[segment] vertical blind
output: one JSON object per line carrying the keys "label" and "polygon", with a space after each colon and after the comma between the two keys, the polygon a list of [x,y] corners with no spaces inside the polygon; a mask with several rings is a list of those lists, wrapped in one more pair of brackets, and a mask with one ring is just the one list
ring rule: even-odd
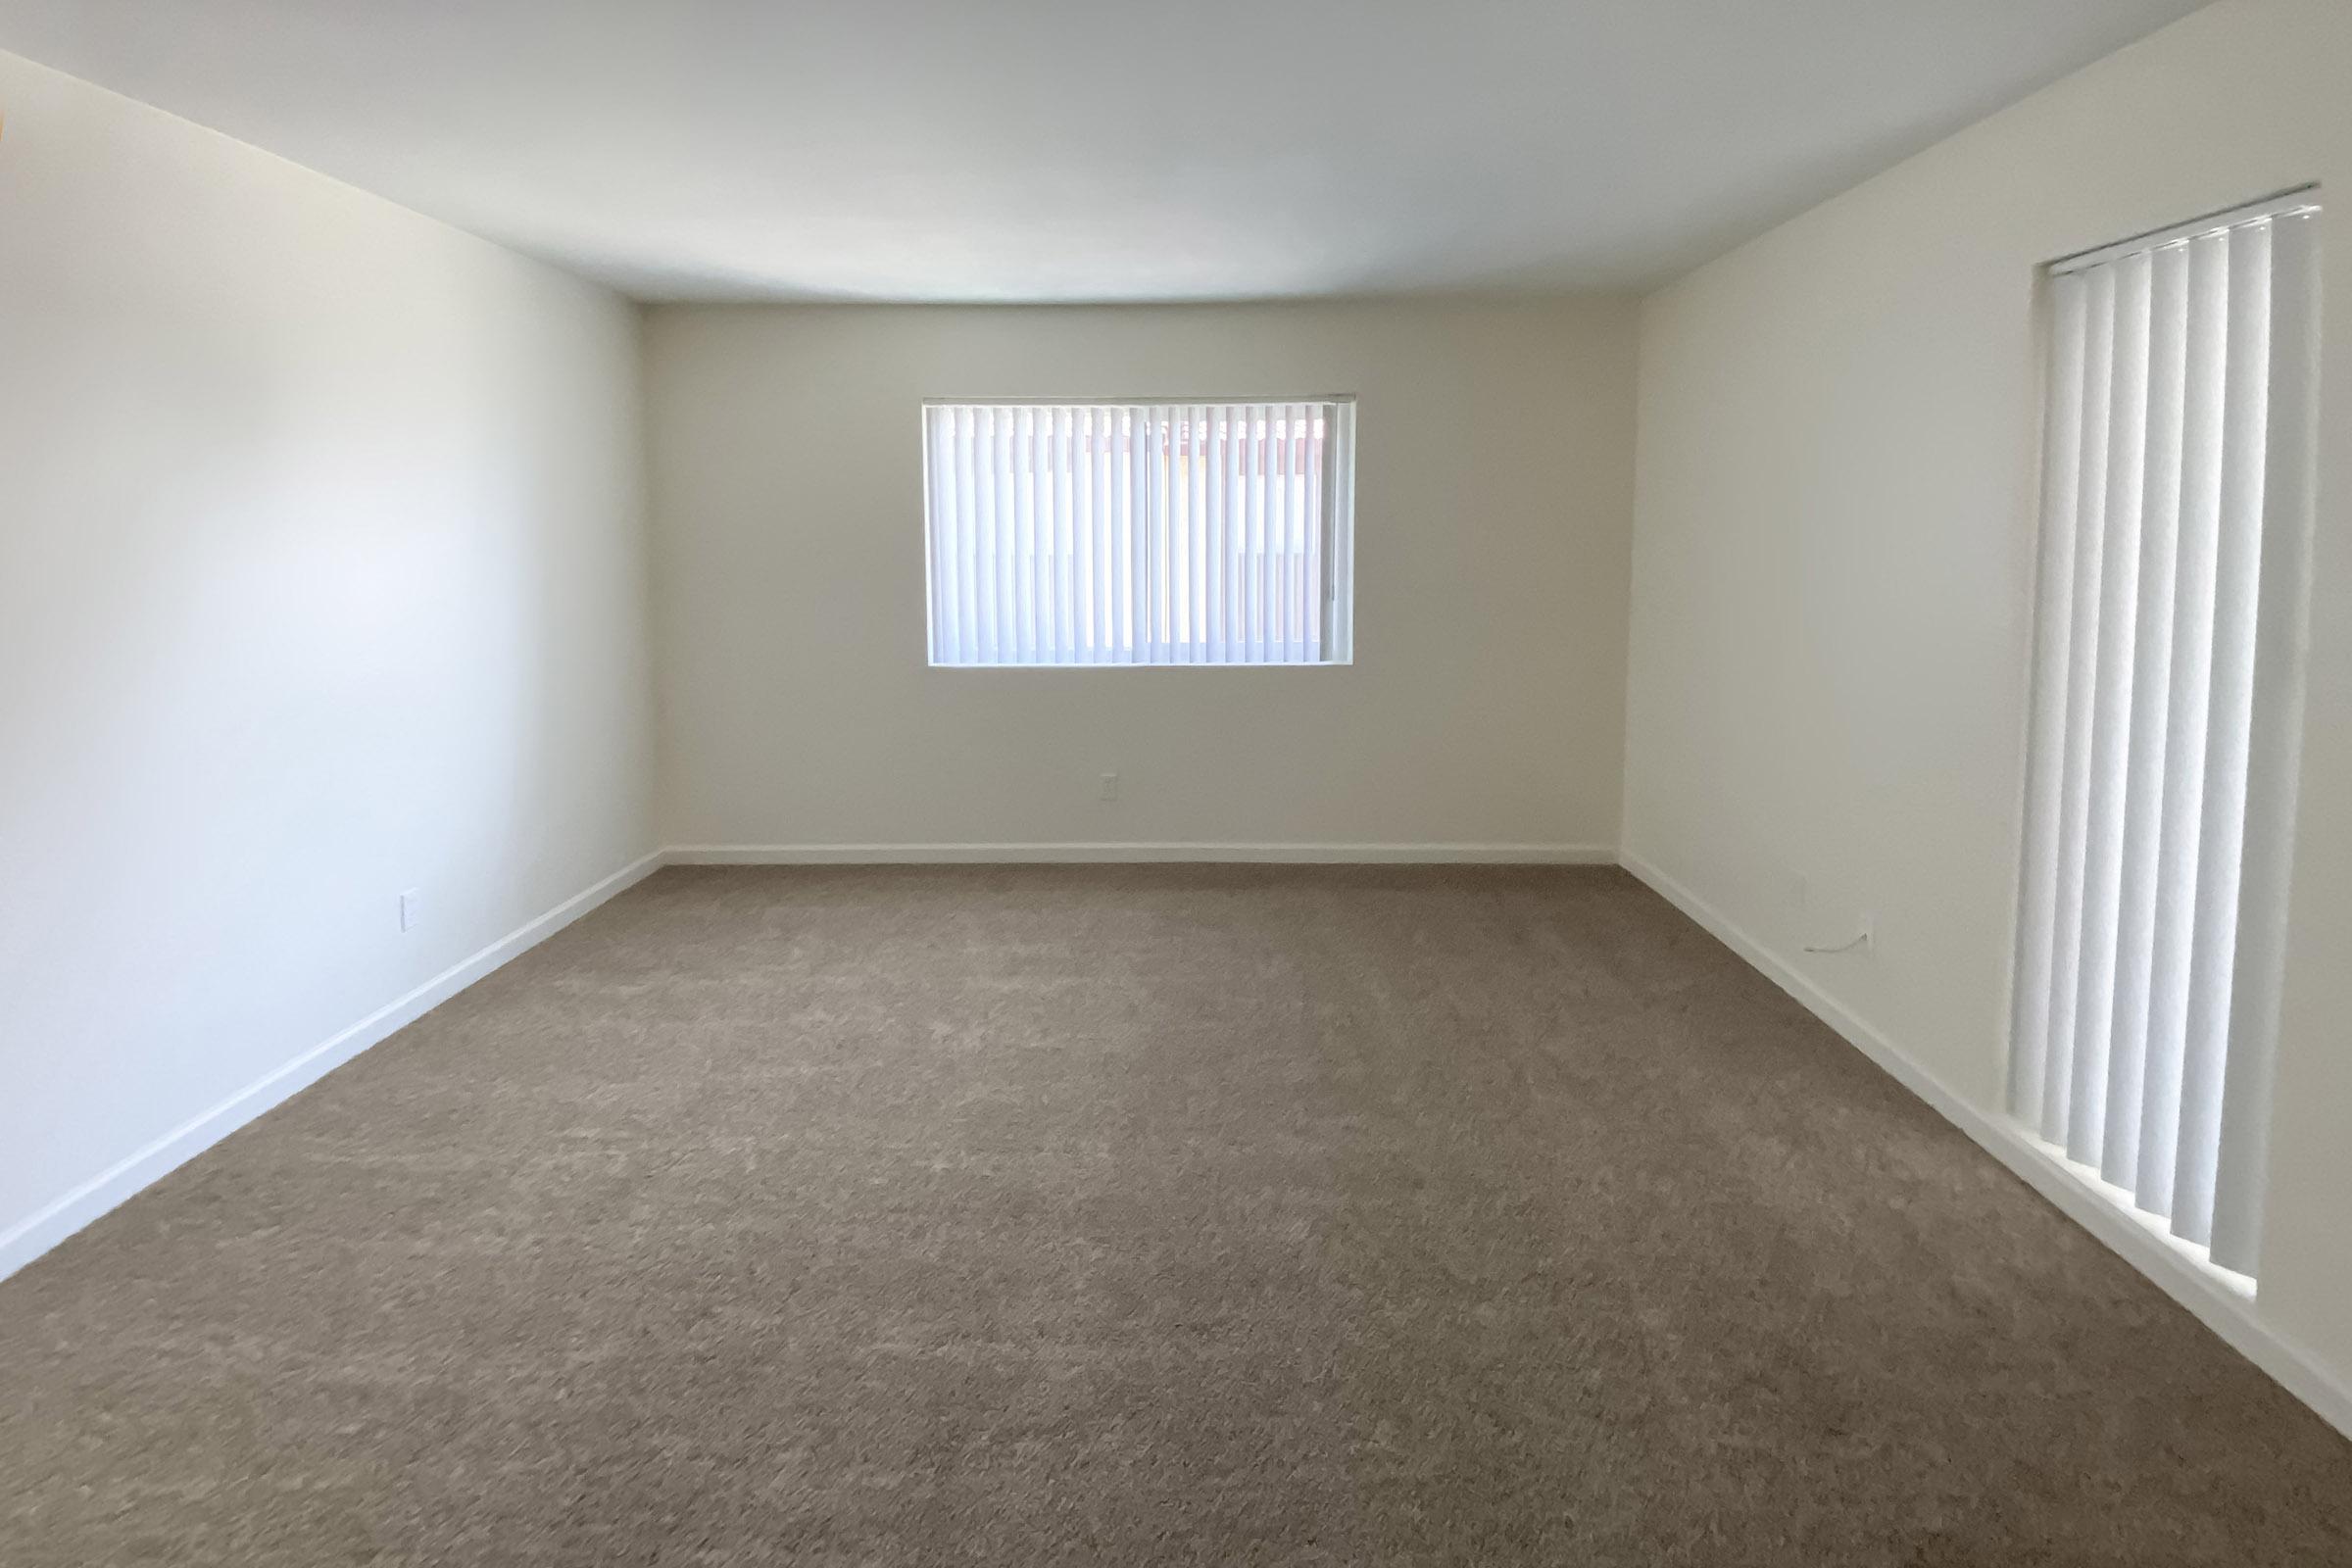
{"label": "vertical blind", "polygon": [[931,662],[937,665],[1304,664],[1345,662],[1350,658],[1353,403],[1344,400],[1174,404],[926,404],[924,421]]}
{"label": "vertical blind", "polygon": [[2243,211],[2053,269],[2035,665],[2012,1039],[2012,1112],[2224,1267],[2251,1275],[2258,1249],[2299,715],[2304,584],[2312,504],[2318,312],[2317,212],[2306,197]]}

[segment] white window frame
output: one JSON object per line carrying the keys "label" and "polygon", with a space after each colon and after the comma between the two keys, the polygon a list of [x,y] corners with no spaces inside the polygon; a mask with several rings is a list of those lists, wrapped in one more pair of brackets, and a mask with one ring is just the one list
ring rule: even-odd
{"label": "white window frame", "polygon": [[[1332,668],[1353,662],[1355,396],[1344,392],[1288,396],[1073,398],[927,398],[921,405],[925,646],[928,666],[936,669],[1209,668]],[[1226,444],[1234,414],[1317,411],[1321,468],[1302,489],[1313,499],[1312,540],[1301,530],[1280,554],[1316,578],[1279,589],[1266,576],[1276,561],[1260,542],[1254,572],[1227,554],[1233,577],[1216,574],[1210,544],[1244,519],[1222,512],[1225,476],[1185,490],[1184,522],[1166,527],[1175,490],[1151,490],[1132,449],[1117,483],[1106,492],[1081,486],[1091,534],[1055,552],[1062,570],[1008,567],[992,543],[997,526],[1035,527],[1049,513],[1066,530],[1078,520],[1046,502],[1033,469],[1009,468],[1018,492],[1007,505],[966,467],[943,475],[942,451],[978,452],[940,418],[1049,417],[1038,438],[1070,441],[1082,420],[1100,441],[1093,419],[1121,416],[1186,424],[1196,445],[1215,441],[1219,455],[1270,440],[1263,432]],[[1117,577],[1075,584],[1073,552],[1116,552]],[[1005,595],[1008,615],[974,601],[989,586]],[[1052,472],[1066,484],[1075,448],[1066,448]],[[1186,551],[1181,583],[1167,571],[1172,557],[1153,552]],[[1275,514],[1269,500],[1252,518],[1263,533]],[[1103,494],[1118,505],[1116,516],[1093,512]],[[1306,519],[1284,509],[1282,527],[1298,530]],[[1310,629],[1300,616],[1309,595],[1315,621]]]}

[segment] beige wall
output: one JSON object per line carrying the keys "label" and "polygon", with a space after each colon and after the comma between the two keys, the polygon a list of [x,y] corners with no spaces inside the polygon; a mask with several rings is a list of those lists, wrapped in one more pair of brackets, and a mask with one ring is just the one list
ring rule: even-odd
{"label": "beige wall", "polygon": [[[18,59],[0,58],[0,1273],[268,1102],[247,1094],[372,1012],[653,848],[636,314],[614,297],[250,148]],[[403,934],[397,896],[420,891],[423,920]]]}
{"label": "beige wall", "polygon": [[[1618,821],[1636,318],[1630,302],[1515,306],[1402,304],[1125,309],[657,308],[646,328],[657,530],[664,834],[676,845],[1095,843],[1613,846]],[[1359,394],[1356,662],[1350,668],[932,671],[925,664],[918,405],[926,397],[1310,394]],[[1100,774],[1122,774],[1122,799],[1098,800]]]}
{"label": "beige wall", "polygon": [[[2224,0],[1705,268],[1645,306],[1629,696],[1626,847],[1818,987],[1969,1104],[1997,1111],[2002,1082],[2031,617],[2038,358],[2034,315],[2037,263],[2316,179],[2352,202],[2352,7],[2341,0]],[[2257,1309],[2266,1325],[2352,1385],[2352,433],[2339,394],[2352,384],[2352,329],[2328,334],[2311,689],[2269,1216]],[[2352,301],[2352,233],[2331,214],[2325,286],[2334,302]],[[1868,956],[1808,957],[1806,940],[1840,941],[1863,911],[1877,916],[1878,946]]]}

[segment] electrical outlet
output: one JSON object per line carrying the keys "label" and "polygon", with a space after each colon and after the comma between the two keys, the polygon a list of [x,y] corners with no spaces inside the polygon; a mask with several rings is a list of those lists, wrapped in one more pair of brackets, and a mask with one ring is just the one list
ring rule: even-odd
{"label": "electrical outlet", "polygon": [[402,891],[398,898],[399,927],[404,933],[415,929],[421,919],[421,894],[419,890],[412,889]]}
{"label": "electrical outlet", "polygon": [[1100,799],[1104,802],[1116,802],[1119,797],[1120,776],[1116,771],[1102,773],[1100,781]]}

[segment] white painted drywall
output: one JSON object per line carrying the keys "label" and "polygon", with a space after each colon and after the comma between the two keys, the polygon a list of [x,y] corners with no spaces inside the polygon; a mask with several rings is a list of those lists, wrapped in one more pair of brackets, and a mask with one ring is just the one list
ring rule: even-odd
{"label": "white painted drywall", "polygon": [[[1378,304],[1060,310],[804,307],[655,308],[647,327],[657,554],[663,830],[670,845],[937,845],[1028,843],[1613,845],[1618,815],[1636,309],[1617,301],[1540,305]],[[918,403],[926,397],[1247,396],[1358,394],[1356,663],[1335,668],[936,670],[926,667]],[[1103,771],[1122,774],[1118,802],[1098,799]]]}
{"label": "white painted drywall", "polygon": [[[2223,0],[1701,270],[1645,305],[1630,665],[1626,851],[1735,925],[1972,1107],[2000,1107],[2030,643],[2039,361],[2034,304],[2037,263],[2315,179],[2352,208],[2352,7],[2341,0]],[[2327,383],[2305,760],[2268,1226],[2256,1310],[2267,1327],[2352,1386],[2352,226],[2327,219]],[[1877,943],[1867,957],[1804,956],[1807,940],[1843,941],[1863,911],[1876,915]]]}
{"label": "white painted drywall", "polygon": [[[654,847],[636,311],[615,297],[270,156],[8,55],[0,58],[0,1261],[58,1200]],[[399,930],[398,893],[421,891],[418,928]]]}

